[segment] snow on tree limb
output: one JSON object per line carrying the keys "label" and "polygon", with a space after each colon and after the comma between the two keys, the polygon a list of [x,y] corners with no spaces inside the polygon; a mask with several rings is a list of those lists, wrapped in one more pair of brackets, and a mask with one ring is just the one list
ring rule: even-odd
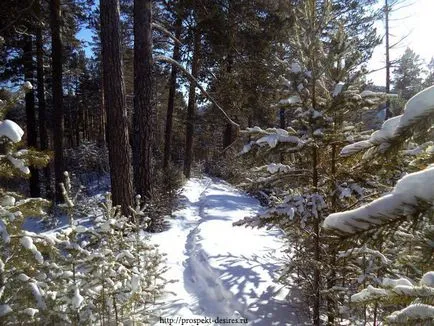
{"label": "snow on tree limb", "polygon": [[4,136],[8,138],[13,142],[19,142],[24,134],[24,132],[21,127],[14,122],[6,119],[6,120],[0,122],[0,136]]}
{"label": "snow on tree limb", "polygon": [[156,61],[161,61],[169,63],[174,65],[177,66],[180,70],[186,74],[190,81],[194,82],[199,89],[200,89],[204,96],[214,104],[217,108],[225,117],[228,121],[229,123],[238,128],[240,127],[239,124],[233,121],[224,110],[212,97],[200,84],[196,78],[184,67],[178,62],[177,61],[165,56],[159,55],[154,57],[155,62]]}
{"label": "snow on tree limb", "polygon": [[[292,135],[286,130],[278,128],[271,128],[263,129],[257,126],[251,128],[247,128],[241,132],[245,134],[254,135],[259,138],[246,144],[240,154],[244,154],[250,151],[254,145],[261,147],[267,145],[271,148],[275,148],[279,143],[284,143],[295,144],[289,151],[297,151],[301,149],[306,143],[296,136]],[[293,132],[291,129],[288,131]]]}
{"label": "snow on tree limb", "polygon": [[434,85],[423,90],[414,96],[406,103],[403,114],[389,119],[384,122],[380,130],[375,131],[368,140],[348,145],[343,148],[340,154],[342,156],[349,156],[357,153],[363,150],[376,146],[380,147],[380,152],[383,152],[389,148],[392,143],[400,142],[408,138],[416,130],[421,128],[415,128],[416,125],[424,121],[429,121],[434,118]]}
{"label": "snow on tree limb", "polygon": [[323,226],[327,229],[332,229],[344,233],[350,233],[350,234],[380,226],[399,217],[416,212],[416,207],[420,201],[430,203],[434,202],[434,189],[432,185],[434,184],[434,166],[431,166],[424,170],[406,175],[398,181],[392,192],[356,209],[338,213],[330,214],[324,221]]}
{"label": "snow on tree limb", "polygon": [[434,307],[430,305],[418,303],[416,303],[408,306],[401,310],[396,311],[387,317],[388,322],[400,323],[404,323],[426,321],[434,321]]}

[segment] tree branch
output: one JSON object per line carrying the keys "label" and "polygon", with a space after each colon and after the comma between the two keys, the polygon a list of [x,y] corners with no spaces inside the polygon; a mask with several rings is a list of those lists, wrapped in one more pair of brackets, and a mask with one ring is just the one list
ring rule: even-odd
{"label": "tree branch", "polygon": [[173,40],[180,45],[182,45],[182,42],[176,38],[173,34],[161,25],[156,23],[152,23],[152,28],[156,29],[163,33],[163,34],[167,36]]}
{"label": "tree branch", "polygon": [[183,67],[180,63],[168,57],[160,55],[158,55],[154,57],[155,62],[156,61],[160,61],[169,63],[176,66],[183,72],[187,75],[188,79],[196,84],[196,85],[201,91],[206,98],[211,101],[224,116],[228,121],[229,123],[238,128],[240,128],[239,124],[233,121],[224,110],[211,96],[199,83],[195,77],[190,74],[191,73],[187,71],[187,69]]}

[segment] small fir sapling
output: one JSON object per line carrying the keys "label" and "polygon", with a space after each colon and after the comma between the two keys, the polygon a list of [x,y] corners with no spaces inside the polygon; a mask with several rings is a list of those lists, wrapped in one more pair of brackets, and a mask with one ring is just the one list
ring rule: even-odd
{"label": "small fir sapling", "polygon": [[[40,216],[44,214],[44,209],[49,205],[48,201],[41,198],[26,198],[22,195],[1,188],[0,194],[0,323],[6,325],[27,322],[29,319],[36,323],[40,320],[40,315],[46,308],[46,297],[50,282],[47,278],[47,271],[51,268],[50,257],[56,255],[55,240],[48,235],[38,234],[23,230],[23,225],[27,216]],[[5,177],[11,177],[29,175],[28,165],[37,162],[40,166],[48,163],[49,157],[45,154],[30,150],[18,149],[24,132],[17,124],[9,120],[1,120],[0,125],[0,140],[3,152],[0,156],[0,176]],[[21,98],[27,90],[32,89],[32,85],[27,81],[18,91],[14,93],[9,101],[0,101],[0,119],[3,119],[7,111],[13,107],[15,102]]]}
{"label": "small fir sapling", "polygon": [[70,322],[99,324],[112,323],[148,323],[151,315],[151,307],[157,297],[161,295],[165,282],[162,275],[165,271],[163,256],[159,253],[157,247],[150,244],[145,233],[140,228],[146,228],[147,221],[139,195],[136,199],[136,206],[130,208],[131,216],[127,217],[121,215],[119,207],[113,206],[110,195],[106,195],[105,200],[90,226],[81,225],[73,217],[74,203],[68,174],[65,174],[65,182],[62,186],[66,195],[65,200],[70,218],[70,226],[61,232],[63,250],[67,253],[63,258],[62,269],[71,271],[63,284],[63,302]]}

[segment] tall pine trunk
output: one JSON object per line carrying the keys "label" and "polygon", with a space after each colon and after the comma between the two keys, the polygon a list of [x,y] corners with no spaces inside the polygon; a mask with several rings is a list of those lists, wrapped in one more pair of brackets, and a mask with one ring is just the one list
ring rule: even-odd
{"label": "tall pine trunk", "polygon": [[[186,140],[184,162],[184,174],[186,178],[190,178],[193,153],[193,140],[194,134],[195,112],[196,93],[195,92],[196,87],[194,82],[190,82],[189,97],[187,109],[186,132]],[[200,43],[200,33],[198,27],[196,27],[194,33],[194,44],[193,48],[192,69],[191,73],[193,77],[197,78],[199,69]]]}
{"label": "tall pine trunk", "polygon": [[129,214],[129,206],[133,204],[133,196],[132,175],[128,127],[128,121],[125,102],[125,91],[122,70],[121,52],[120,17],[119,0],[105,0],[100,2],[101,38],[102,52],[104,96],[105,95],[104,105],[107,116],[107,142],[109,153],[109,161],[110,167],[112,199],[115,205],[121,205],[124,214]]}
{"label": "tall pine trunk", "polygon": [[[313,277],[313,294],[314,298],[313,307],[313,324],[319,326],[321,321],[320,320],[320,302],[321,298],[320,293],[320,287],[321,289],[320,280],[321,275],[320,272],[320,225],[321,215],[318,211],[318,217],[314,219],[314,259],[315,263]],[[318,161],[319,157],[318,150],[315,146],[312,150],[312,160],[313,184],[314,192],[317,193],[318,189]]]}
{"label": "tall pine trunk", "polygon": [[[104,77],[102,69],[101,70],[100,92],[99,114],[99,120],[98,141],[98,145],[103,147],[106,143],[106,112],[104,108],[105,104],[104,85],[103,86]],[[83,129],[84,130],[84,126]],[[84,131],[83,132],[84,135]]]}
{"label": "tall pine trunk", "polygon": [[[49,148],[48,135],[46,121],[47,117],[46,110],[45,89],[44,76],[44,65],[43,42],[42,28],[40,22],[36,27],[36,54],[37,88],[38,112],[39,133],[40,147],[41,150],[46,150]],[[51,200],[53,197],[53,191],[51,187],[50,172],[50,168],[48,164],[43,170],[43,176],[45,187],[45,196]],[[35,2],[36,14],[39,19],[42,19],[40,1],[36,0]]]}
{"label": "tall pine trunk", "polygon": [[[37,148],[37,127],[35,113],[35,98],[34,91],[32,89],[26,93],[25,100],[26,115],[27,137],[27,142],[29,148]],[[25,80],[34,84],[34,72],[35,68],[33,62],[33,41],[31,35],[25,35],[24,40],[23,55]],[[30,171],[29,188],[31,197],[40,197],[39,172],[36,168],[30,166]]]}
{"label": "tall pine trunk", "polygon": [[64,116],[63,99],[62,68],[63,56],[62,43],[60,31],[61,17],[61,13],[60,0],[50,0],[50,19],[52,42],[52,79],[53,115],[53,133],[54,155],[55,184],[55,198],[58,202],[63,200],[62,191],[60,187],[60,183],[63,182],[64,164],[63,150],[64,144]]}
{"label": "tall pine trunk", "polygon": [[134,132],[133,147],[134,177],[135,187],[135,192],[147,198],[151,198],[151,167],[152,123],[152,106],[151,102],[152,94],[152,66],[153,62],[152,55],[152,0],[134,0],[134,103],[133,128]]}
{"label": "tall pine trunk", "polygon": [[[390,92],[390,69],[391,65],[390,58],[390,54],[389,35],[390,37],[389,30],[389,13],[390,9],[388,4],[388,0],[385,0],[385,30],[386,52],[386,93],[389,94]],[[386,101],[385,118],[385,120],[389,119],[392,115],[391,116],[390,103],[390,98],[388,97]]]}
{"label": "tall pine trunk", "polygon": [[[314,232],[314,260],[315,264],[313,274],[313,296],[314,300],[313,305],[313,325],[318,326],[321,324],[320,315],[320,309],[321,297],[320,293],[321,285],[320,256],[320,234],[321,212],[318,212],[318,216],[314,220],[313,230]],[[312,184],[314,193],[318,194],[319,174],[319,148],[317,148],[316,144],[313,144],[311,160],[312,158]],[[311,52],[312,63],[311,61],[312,81],[312,107],[317,108],[317,95],[316,84],[317,80],[316,73],[317,68],[316,63],[314,49]],[[310,128],[313,129],[314,123],[313,118],[310,118]],[[312,6],[312,17],[315,17],[315,6]],[[312,30],[315,30],[315,23],[313,23]]]}
{"label": "tall pine trunk", "polygon": [[[171,151],[171,147],[173,120],[174,103],[175,99],[176,89],[177,69],[176,65],[172,65],[170,78],[169,85],[169,92],[167,112],[166,118],[165,135],[163,167],[166,171],[169,165]],[[178,16],[175,23],[175,36],[178,41],[181,35],[182,27],[182,19]],[[174,45],[173,56],[174,61],[180,61],[180,46],[176,41]]]}

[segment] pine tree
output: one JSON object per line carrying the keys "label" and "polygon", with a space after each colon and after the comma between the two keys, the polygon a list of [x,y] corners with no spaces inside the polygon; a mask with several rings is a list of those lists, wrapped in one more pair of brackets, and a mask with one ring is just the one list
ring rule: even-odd
{"label": "pine tree", "polygon": [[62,79],[63,69],[63,48],[61,34],[61,15],[60,0],[50,0],[50,19],[52,50],[51,54],[52,66],[52,94],[54,114],[53,115],[53,133],[54,155],[55,185],[55,196],[57,201],[62,201],[62,196],[60,185],[63,179],[64,163],[63,153],[64,145],[64,119],[63,96],[63,83]]}
{"label": "pine tree", "polygon": [[[385,99],[376,93],[362,92],[364,70],[359,68],[378,41],[372,31],[373,17],[361,7],[352,7],[354,15],[349,15],[344,6],[334,6],[326,1],[307,1],[295,8],[295,20],[289,45],[291,51],[286,66],[288,71],[283,78],[288,86],[286,98],[279,102],[277,108],[284,107],[288,112],[288,127],[284,129],[271,128],[263,129],[258,127],[248,128],[246,132],[252,140],[244,148],[243,152],[254,151],[264,164],[255,170],[259,175],[252,176],[252,183],[271,192],[269,198],[271,207],[263,216],[243,221],[254,225],[274,224],[284,229],[289,242],[288,251],[291,255],[291,262],[287,264],[282,277],[282,282],[298,282],[304,295],[312,308],[312,322],[319,326],[321,311],[327,311],[328,323],[333,324],[338,315],[337,304],[339,297],[328,290],[335,287],[338,276],[335,270],[335,254],[325,255],[328,244],[322,231],[321,224],[325,214],[345,205],[347,197],[356,197],[362,188],[357,177],[350,178],[344,165],[338,161],[337,152],[340,145],[355,137],[360,138],[360,116]],[[357,37],[353,28],[357,21],[355,17],[365,21],[368,28],[363,32],[370,37],[363,38],[363,33]],[[364,49],[363,56],[359,49]]]}
{"label": "pine tree", "polygon": [[[163,167],[166,171],[168,169],[170,160],[172,143],[173,116],[176,91],[177,86],[176,83],[178,71],[176,65],[172,65],[170,78],[169,83],[169,88],[168,103],[167,108],[165,129],[164,140],[164,148]],[[182,31],[182,19],[183,19],[181,11],[182,10],[178,8],[179,4],[175,4],[174,14],[175,18],[175,37],[178,41],[180,39]],[[176,61],[180,61],[181,57],[180,52],[180,44],[176,41],[173,48],[173,54],[172,58]]]}
{"label": "pine tree", "polygon": [[134,131],[133,148],[133,157],[135,188],[136,193],[140,194],[149,199],[151,196],[151,160],[152,138],[152,66],[153,62],[152,51],[153,44],[152,37],[152,2],[149,0],[134,0],[134,104],[133,127]]}
{"label": "pine tree", "polygon": [[[430,87],[413,96],[406,104],[403,114],[385,121],[381,129],[375,132],[366,140],[349,145],[343,148],[341,155],[348,156],[363,155],[361,166],[374,164],[378,166],[375,177],[380,179],[386,168],[390,171],[390,161],[400,170],[399,177],[391,179],[394,185],[390,192],[354,209],[329,215],[324,222],[325,227],[333,230],[349,241],[368,244],[382,243],[381,251],[393,264],[376,275],[375,282],[364,283],[361,292],[359,286],[355,289],[358,293],[351,295],[351,302],[378,308],[373,310],[374,315],[369,317],[375,321],[383,318],[391,324],[429,324],[434,322],[432,268],[432,245],[428,244],[432,235],[432,203],[434,199],[432,188],[433,169],[432,164],[432,136],[430,131],[433,121],[434,87]],[[412,172],[407,174],[402,171]]]}
{"label": "pine tree", "polygon": [[428,87],[434,85],[434,58],[431,58],[431,59],[428,65],[428,73],[423,82],[423,86],[426,87]]}
{"label": "pine tree", "polygon": [[[26,322],[30,319],[37,322],[38,318],[34,316],[38,311],[46,308],[42,288],[48,285],[43,275],[51,266],[45,261],[45,257],[55,252],[54,244],[48,237],[40,236],[34,233],[23,230],[23,225],[26,217],[44,215],[43,211],[50,203],[42,198],[28,198],[3,188],[0,191],[0,231],[1,235],[0,246],[0,324],[14,324]],[[18,92],[14,93],[10,101],[0,100],[0,135],[3,153],[0,165],[0,173],[3,178],[10,178],[16,176],[28,175],[30,171],[28,167],[30,163],[39,167],[47,164],[49,157],[34,150],[19,149],[18,145],[24,132],[17,124],[9,120],[3,120],[6,113],[23,94],[34,87],[27,81]]]}
{"label": "pine tree", "polygon": [[397,67],[393,71],[393,91],[397,93],[406,100],[410,99],[414,95],[421,90],[422,86],[422,77],[421,75],[423,71],[422,67],[422,63],[419,55],[409,48],[407,48],[402,56],[398,60]]}
{"label": "pine tree", "polygon": [[109,152],[110,169],[113,201],[116,205],[121,205],[124,213],[128,215],[128,207],[132,204],[133,199],[132,170],[131,165],[129,139],[127,116],[125,106],[125,93],[122,70],[119,16],[119,1],[115,0],[101,2],[101,34],[102,52],[104,95],[104,103],[107,116],[107,141]]}

